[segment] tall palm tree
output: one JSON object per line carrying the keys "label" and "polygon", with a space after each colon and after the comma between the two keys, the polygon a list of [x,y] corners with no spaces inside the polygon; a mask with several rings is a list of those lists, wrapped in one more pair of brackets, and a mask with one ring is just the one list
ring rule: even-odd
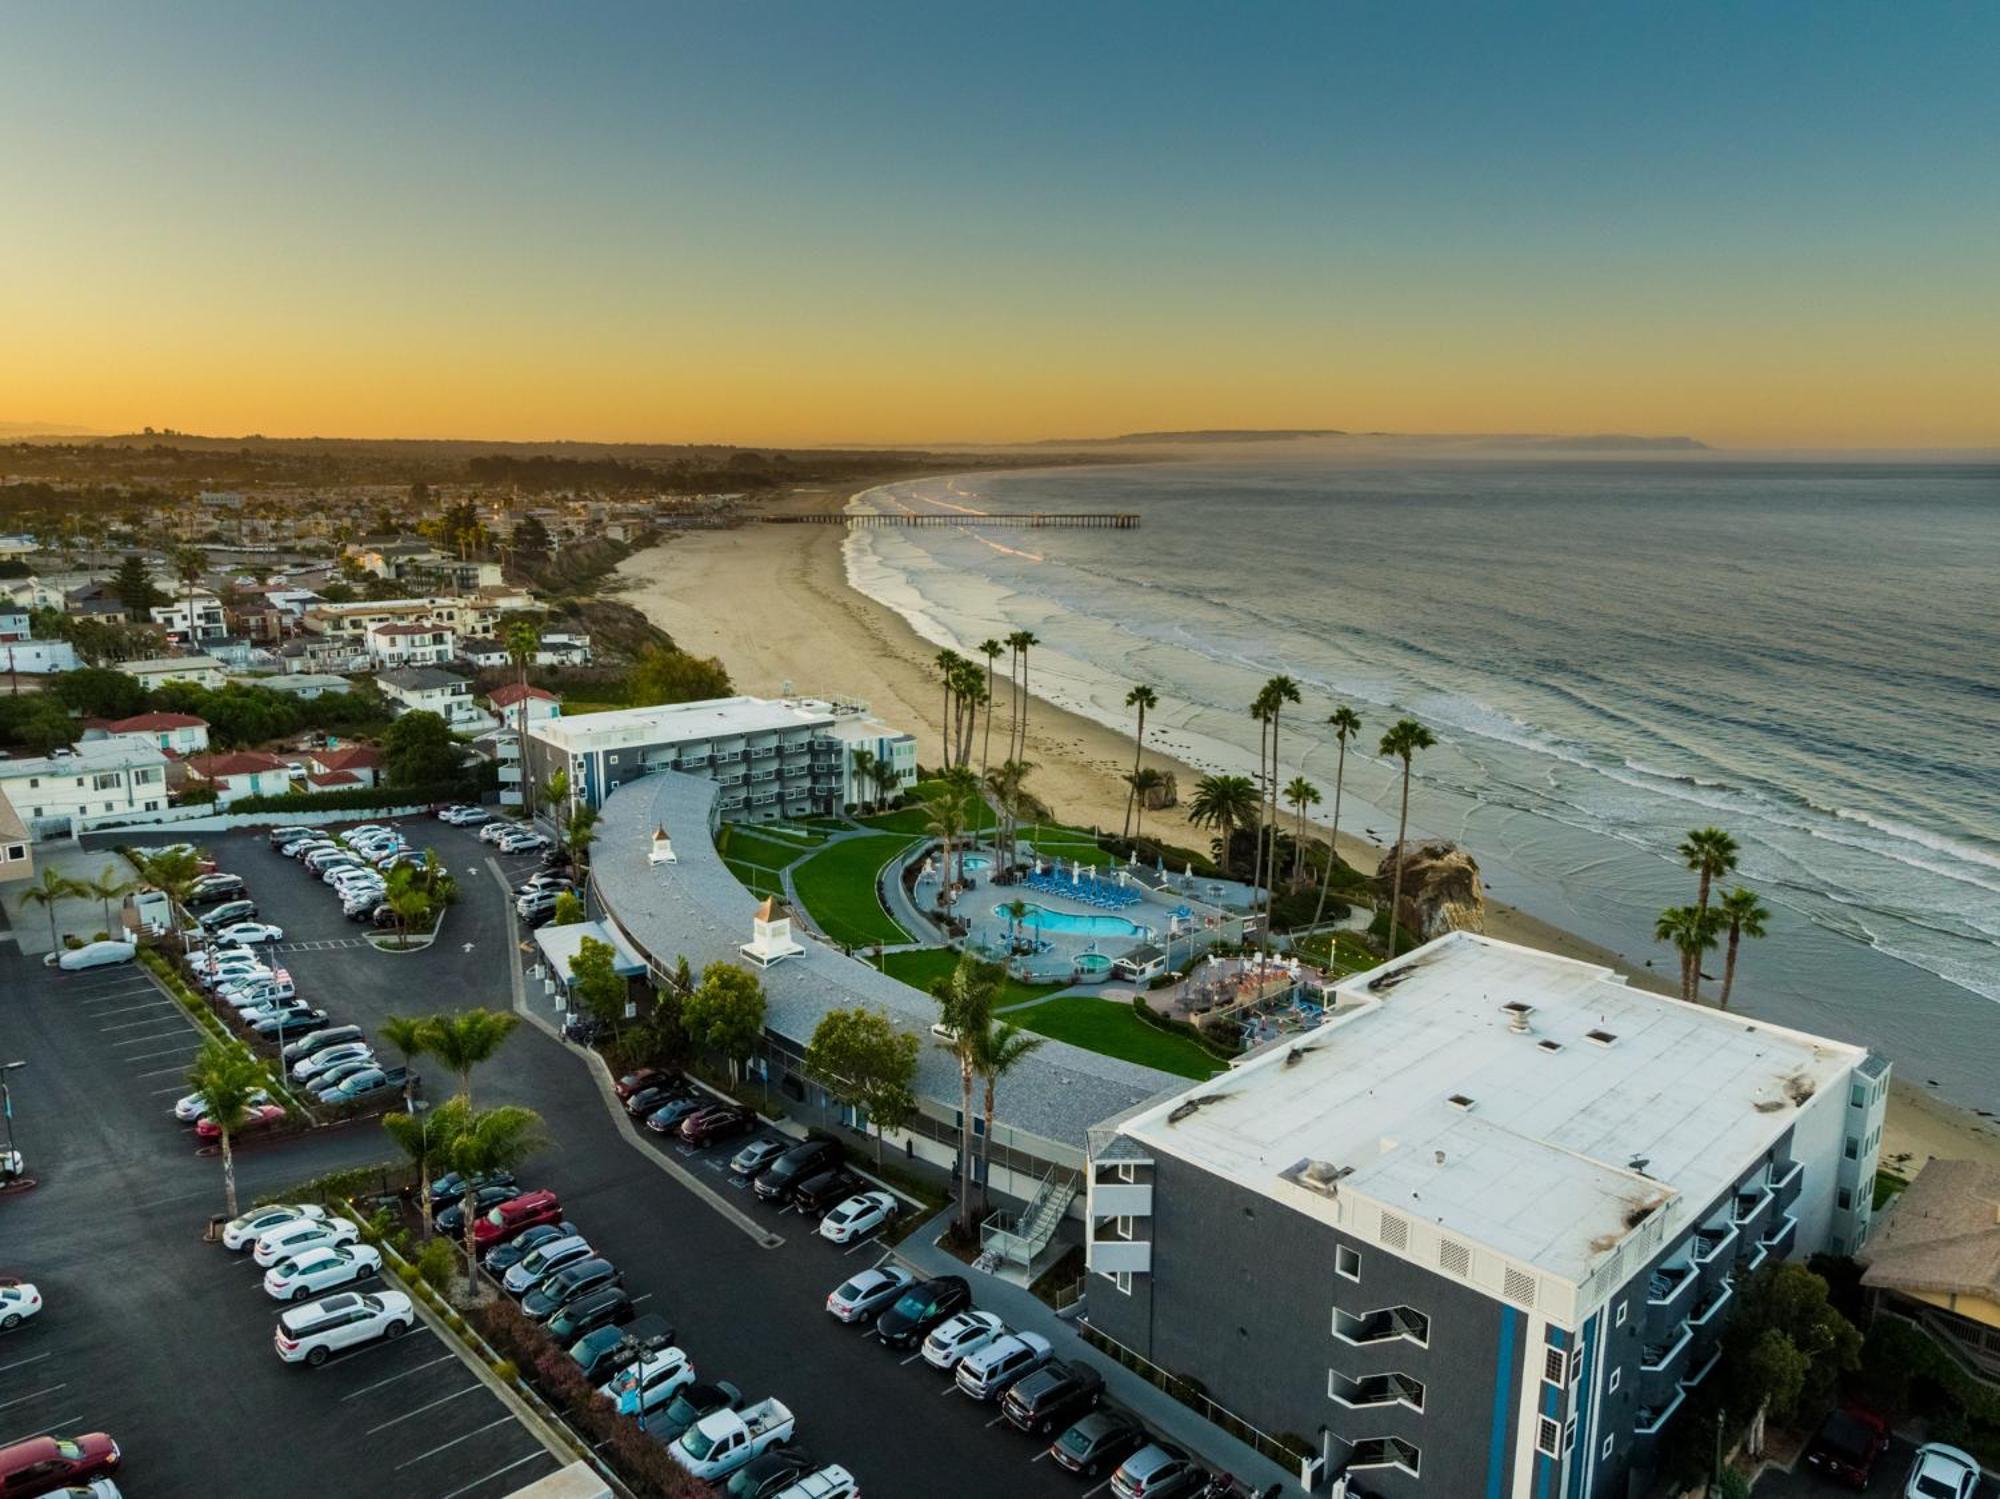
{"label": "tall palm tree", "polygon": [[1263,871],[1265,919],[1260,937],[1260,948],[1268,942],[1273,894],[1277,871],[1278,806],[1280,793],[1281,715],[1285,703],[1298,704],[1301,700],[1299,684],[1288,675],[1280,674],[1267,680],[1260,694],[1268,708],[1270,724],[1269,771],[1264,777],[1265,802],[1269,810],[1259,809],[1268,851],[1260,849],[1260,867]]}
{"label": "tall palm tree", "polygon": [[[1136,776],[1140,768],[1147,711],[1158,705],[1157,694],[1149,685],[1141,684],[1134,686],[1125,697],[1125,705],[1137,709],[1137,721],[1135,729],[1134,754],[1132,775]],[[1127,797],[1124,836],[1130,838],[1136,792],[1136,787]]]}
{"label": "tall palm tree", "polygon": [[878,805],[885,805],[898,795],[902,780],[901,773],[892,760],[878,760],[870,774],[875,786]]}
{"label": "tall palm tree", "polygon": [[942,744],[940,765],[947,768],[953,763],[952,706],[956,679],[955,670],[964,660],[953,650],[946,648],[939,650],[932,660],[940,674],[943,697],[940,729]]}
{"label": "tall palm tree", "polygon": [[491,1058],[519,1024],[519,1017],[511,1013],[477,1009],[441,1014],[432,1018],[428,1050],[459,1078],[461,1095],[471,1105],[471,1076],[473,1069]]}
{"label": "tall palm tree", "polygon": [[602,817],[599,809],[580,802],[574,806],[562,828],[573,862],[573,870],[578,890],[587,893],[589,889],[589,852],[595,840],[595,829]]}
{"label": "tall palm tree", "polygon": [[1655,939],[1673,944],[1678,953],[1681,967],[1680,997],[1691,1002],[1699,1002],[1700,966],[1702,956],[1717,945],[1721,923],[1718,913],[1695,906],[1678,906],[1665,909],[1656,920]]}
{"label": "tall palm tree", "polygon": [[1305,844],[1304,829],[1306,808],[1321,803],[1322,795],[1313,784],[1302,776],[1296,776],[1285,787],[1285,799],[1296,811],[1295,852],[1292,883],[1296,886],[1302,876],[1303,854]]}
{"label": "tall palm tree", "polygon": [[111,917],[111,901],[122,901],[125,896],[138,888],[135,880],[121,878],[116,865],[107,864],[96,879],[79,882],[79,893],[101,900],[107,936],[115,931]]}
{"label": "tall palm tree", "polygon": [[1754,891],[1739,886],[1722,896],[1716,909],[1727,930],[1725,970],[1718,1003],[1721,1008],[1728,1009],[1738,960],[1740,942],[1743,938],[1762,939],[1766,934],[1766,925],[1772,914],[1761,903]]}
{"label": "tall palm tree", "polygon": [[953,669],[953,694],[956,718],[954,729],[956,751],[952,764],[959,768],[968,768],[971,746],[980,708],[989,701],[987,689],[981,673],[975,662],[960,660]]}
{"label": "tall palm tree", "polygon": [[849,763],[853,779],[861,794],[856,798],[865,804],[864,810],[872,810],[874,779],[878,759],[874,752],[863,747],[856,747],[850,754]]}
{"label": "tall palm tree", "polygon": [[175,547],[171,558],[177,578],[182,583],[187,626],[186,643],[191,651],[197,649],[197,633],[193,603],[194,594],[208,566],[208,560],[201,548],[189,545]]}
{"label": "tall palm tree", "polygon": [[56,914],[58,906],[65,900],[89,898],[91,892],[86,886],[62,875],[54,868],[45,866],[41,872],[39,881],[23,890],[20,895],[23,905],[35,905],[44,908],[48,915],[52,950],[59,951],[62,945],[57,930]]}
{"label": "tall palm tree", "polygon": [[429,1152],[466,1181],[466,1192],[462,1199],[463,1241],[466,1254],[468,1281],[476,1284],[476,1178],[496,1171],[511,1170],[548,1143],[543,1120],[534,1110],[514,1105],[475,1111],[464,1094],[432,1109],[427,1131]]}
{"label": "tall palm tree", "polygon": [[977,1071],[979,1038],[989,1028],[993,1006],[1005,974],[998,965],[979,962],[968,953],[962,954],[952,971],[935,981],[930,989],[940,1008],[940,1022],[949,1035],[948,1047],[958,1064],[961,1082],[959,1231],[968,1238],[972,1232],[973,1138],[973,1080]]}
{"label": "tall palm tree", "polygon": [[1028,800],[1025,785],[1027,777],[1035,768],[1034,763],[1011,758],[991,770],[986,777],[987,784],[1000,808],[1001,820],[996,841],[1005,851],[1005,866],[1011,869],[1015,857],[1018,823]]}
{"label": "tall palm tree", "polygon": [[1018,641],[1020,666],[1019,723],[1019,743],[1014,753],[1014,758],[1024,758],[1028,732],[1030,694],[1029,689],[1029,653],[1031,648],[1041,643],[1032,631],[1023,630],[1016,633],[1012,638]]}
{"label": "tall palm tree", "polygon": [[1131,804],[1134,812],[1131,836],[1135,841],[1141,834],[1147,797],[1165,783],[1165,774],[1154,767],[1142,767],[1125,778],[1130,789]]}
{"label": "tall palm tree", "polygon": [[987,774],[989,766],[990,737],[992,724],[994,697],[994,684],[997,659],[1006,649],[1000,640],[989,638],[979,644],[978,651],[987,658],[986,683],[987,700],[985,725],[983,735],[980,775],[983,782]]}
{"label": "tall palm tree", "polygon": [[1047,1039],[1006,1021],[995,1023],[989,1015],[988,1023],[974,1035],[974,1066],[984,1085],[983,1113],[984,1133],[981,1144],[982,1214],[990,1205],[990,1150],[995,1122],[997,1082]]}
{"label": "tall palm tree", "polygon": [[1322,919],[1334,867],[1337,860],[1337,841],[1344,776],[1345,755],[1348,741],[1360,732],[1361,719],[1349,706],[1341,705],[1327,718],[1327,724],[1333,728],[1338,744],[1338,756],[1332,822],[1329,832],[1328,856],[1313,923],[1317,927]]}
{"label": "tall palm tree", "polygon": [[942,890],[940,896],[940,905],[949,905],[952,899],[951,888],[954,884],[953,859],[956,839],[966,829],[967,809],[964,795],[946,786],[924,801],[923,809],[927,815],[925,832],[940,838],[942,847]]}
{"label": "tall palm tree", "polygon": [[1739,856],[1738,844],[1730,834],[1717,828],[1710,827],[1691,831],[1679,845],[1678,852],[1688,867],[1699,875],[1697,909],[1706,911],[1709,907],[1712,880],[1736,869]]}
{"label": "tall palm tree", "polygon": [[1412,762],[1415,754],[1436,744],[1436,738],[1415,719],[1405,718],[1398,721],[1383,735],[1378,748],[1380,755],[1398,757],[1402,763],[1401,803],[1397,841],[1393,853],[1392,896],[1389,911],[1389,957],[1396,957],[1400,938],[1400,891],[1405,860],[1404,852]]}
{"label": "tall palm tree", "polygon": [[527,668],[538,653],[540,644],[539,633],[535,626],[524,620],[511,625],[506,637],[507,654],[517,670],[517,687],[521,694],[516,703],[516,738],[522,784],[525,816],[532,822],[534,815],[534,781],[528,765],[526,724],[528,703],[527,694]]}
{"label": "tall palm tree", "polygon": [[1195,826],[1216,828],[1219,833],[1220,856],[1218,862],[1226,877],[1229,872],[1233,831],[1254,816],[1257,800],[1257,790],[1251,779],[1247,776],[1210,774],[1200,778],[1189,804],[1188,819]]}
{"label": "tall palm tree", "polygon": [[190,1088],[200,1095],[204,1113],[218,1128],[224,1179],[226,1213],[233,1219],[239,1213],[233,1162],[233,1137],[246,1121],[252,1095],[267,1082],[263,1068],[240,1046],[218,1040],[205,1041],[186,1076]]}

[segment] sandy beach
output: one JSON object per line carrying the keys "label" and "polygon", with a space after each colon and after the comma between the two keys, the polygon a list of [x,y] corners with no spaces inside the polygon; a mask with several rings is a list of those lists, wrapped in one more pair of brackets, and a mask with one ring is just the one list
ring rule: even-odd
{"label": "sandy beach", "polygon": [[[682,649],[722,660],[739,691],[764,696],[789,692],[864,699],[877,715],[918,735],[920,761],[935,765],[940,755],[941,698],[931,661],[937,650],[896,613],[851,589],[846,579],[840,526],[748,526],[690,533],[627,559],[620,567],[620,597],[670,634]],[[1031,697],[1027,757],[1035,766],[1030,788],[1062,821],[1115,828],[1121,824],[1132,751],[1130,737]],[[1930,1098],[1920,1086],[1897,1080],[1882,1150],[1883,1165],[1907,1172],[1932,1156],[2000,1158],[2000,1126]],[[1642,988],[1672,993],[1665,976],[1510,906],[1488,901],[1486,931],[1498,938],[1612,966]],[[751,514],[838,510],[869,484],[800,492],[754,505]],[[1146,827],[1172,842],[1204,847],[1210,835],[1189,825],[1180,811],[1147,813]],[[1339,852],[1355,868],[1374,869],[1383,847],[1343,830]],[[1148,752],[1145,762],[1175,775],[1184,800],[1201,773],[1169,756]],[[1010,708],[1007,685],[996,683],[996,721],[1004,730]]]}

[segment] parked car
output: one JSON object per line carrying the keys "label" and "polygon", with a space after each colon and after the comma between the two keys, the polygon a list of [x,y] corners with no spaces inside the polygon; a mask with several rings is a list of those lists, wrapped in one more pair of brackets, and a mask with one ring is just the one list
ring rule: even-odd
{"label": "parked car", "polygon": [[791,1147],[792,1142],[781,1137],[765,1136],[746,1144],[729,1161],[729,1171],[739,1176],[753,1179],[766,1169]]}
{"label": "parked car", "polygon": [[270,1230],[305,1219],[322,1220],[326,1217],[325,1209],[313,1204],[279,1204],[253,1210],[230,1220],[224,1227],[221,1241],[226,1249],[239,1252],[252,1248],[259,1237]]}
{"label": "parked car", "polygon": [[11,1498],[55,1494],[68,1488],[84,1486],[117,1473],[123,1459],[119,1448],[109,1435],[99,1432],[72,1438],[37,1436],[0,1448],[0,1492]]}
{"label": "parked car", "polygon": [[545,1246],[576,1235],[577,1231],[573,1223],[564,1220],[531,1226],[510,1239],[490,1246],[481,1253],[480,1264],[497,1279],[529,1255]]}
{"label": "parked car", "polygon": [[330,1018],[328,1012],[305,1005],[285,1001],[278,1009],[256,1012],[245,1016],[255,1033],[273,1038],[295,1035],[326,1025]]}
{"label": "parked car", "polygon": [[953,1372],[961,1359],[983,1349],[1007,1333],[1002,1319],[995,1313],[968,1309],[948,1318],[933,1329],[923,1341],[921,1351],[927,1363],[944,1372]]}
{"label": "parked car", "polygon": [[740,1407],[743,1398],[739,1389],[727,1380],[713,1383],[698,1382],[684,1388],[659,1415],[648,1420],[648,1432],[658,1441],[670,1443],[703,1418],[717,1411]]}
{"label": "parked car", "polygon": [[968,1355],[958,1363],[955,1373],[956,1383],[961,1392],[976,1400],[996,1399],[1009,1389],[1015,1382],[1045,1365],[1052,1356],[1052,1345],[1040,1335],[1023,1331],[997,1338],[982,1349]]}
{"label": "parked car", "polygon": [[561,1032],[563,1039],[585,1047],[593,1046],[610,1030],[604,1021],[580,1012],[573,1012],[565,1018]]}
{"label": "parked car", "polygon": [[360,1058],[337,1064],[315,1074],[311,1082],[316,1096],[323,1092],[335,1090],[346,1079],[364,1072],[381,1070],[372,1058]]}
{"label": "parked car", "polygon": [[669,1100],[646,1116],[645,1125],[649,1131],[660,1134],[677,1135],[680,1123],[686,1118],[707,1106],[708,1100],[705,1095],[689,1095]]}
{"label": "parked car", "polygon": [[359,1231],[354,1222],[344,1217],[321,1217],[295,1219],[275,1226],[258,1235],[250,1246],[253,1260],[259,1267],[268,1267],[305,1249],[348,1245],[358,1241]]}
{"label": "parked car", "polygon": [[313,1032],[286,1046],[280,1055],[287,1064],[299,1061],[329,1047],[361,1041],[365,1035],[358,1026],[346,1025]]}
{"label": "parked car", "polygon": [[271,847],[280,848],[284,845],[313,835],[316,830],[306,826],[286,826],[270,829],[268,835],[268,841]]}
{"label": "parked car", "polygon": [[692,1091],[683,1083],[660,1083],[641,1088],[626,1098],[624,1106],[628,1115],[636,1119],[643,1119],[662,1106],[678,1097],[688,1096]]}
{"label": "parked car", "polygon": [[615,1325],[598,1329],[577,1340],[568,1350],[570,1356],[580,1367],[587,1380],[600,1381],[644,1356],[674,1345],[676,1332],[665,1319],[657,1314],[647,1314],[621,1326]]}
{"label": "parked car", "polygon": [[628,1100],[635,1094],[649,1087],[664,1086],[673,1082],[675,1076],[670,1070],[658,1068],[644,1068],[621,1076],[614,1084],[614,1093],[621,1102]]}
{"label": "parked car", "polygon": [[[477,1188],[472,1195],[473,1213],[475,1219],[502,1203],[523,1195],[523,1189],[517,1186],[496,1184]],[[457,1238],[462,1233],[465,1221],[465,1203],[463,1197],[434,1213],[434,1224],[439,1231]]]}
{"label": "parked car", "polygon": [[138,951],[135,943],[118,940],[106,940],[88,943],[76,948],[48,954],[44,960],[46,964],[68,972],[83,971],[132,961]]}
{"label": "parked car", "polygon": [[828,1213],[819,1225],[819,1234],[830,1242],[842,1244],[864,1240],[890,1225],[899,1213],[899,1204],[893,1195],[885,1191],[868,1191],[849,1198]]}
{"label": "parked car", "polygon": [[748,1131],[757,1125],[757,1117],[753,1111],[736,1104],[714,1104],[680,1121],[679,1130],[681,1138],[691,1145],[706,1146]]}
{"label": "parked car", "polygon": [[1062,1433],[1047,1451],[1056,1464],[1087,1479],[1094,1479],[1122,1462],[1147,1442],[1146,1432],[1138,1422],[1123,1413],[1099,1409],[1085,1416]]}
{"label": "parked car", "polygon": [[553,914],[559,898],[556,892],[538,891],[518,898],[515,903],[516,914],[523,920],[532,920],[539,916]]}
{"label": "parked car", "polygon": [[275,1300],[305,1300],[320,1292],[365,1279],[380,1272],[381,1256],[374,1247],[366,1244],[356,1244],[344,1247],[324,1247],[308,1249],[271,1267],[264,1276],[264,1289]]}
{"label": "parked car", "polygon": [[292,1065],[291,1076],[293,1081],[302,1083],[346,1061],[363,1059],[374,1060],[374,1052],[365,1042],[353,1042],[322,1049]]}
{"label": "parked car", "polygon": [[890,1348],[906,1348],[920,1343],[936,1325],[972,1304],[969,1283],[961,1276],[943,1276],[913,1284],[876,1322],[878,1339]]}
{"label": "parked car", "polygon": [[537,832],[514,830],[497,841],[501,853],[510,855],[544,850],[549,847],[549,839]]}
{"label": "parked car", "polygon": [[852,1324],[865,1320],[893,1302],[914,1281],[913,1273],[899,1266],[885,1265],[859,1272],[846,1280],[827,1296],[826,1305],[828,1313],[841,1323]]}
{"label": "parked car", "polygon": [[[468,1179],[455,1171],[432,1181],[429,1188],[433,1209],[455,1204],[464,1196],[468,1183]],[[511,1186],[517,1184],[513,1172],[502,1169],[479,1174],[470,1179],[470,1185],[476,1189],[494,1186]]]}
{"label": "parked car", "polygon": [[414,1088],[421,1078],[408,1077],[404,1068],[384,1068],[372,1062],[329,1086],[323,1085],[315,1090],[315,1096],[322,1103],[337,1105],[404,1092],[406,1081]]}
{"label": "parked car", "polygon": [[[268,1102],[248,1108],[243,1119],[231,1133],[233,1140],[243,1134],[275,1125],[286,1117],[286,1109],[275,1103]],[[216,1121],[204,1115],[196,1122],[195,1133],[203,1141],[220,1140],[222,1131]]]}
{"label": "parked car", "polygon": [[212,935],[231,925],[255,919],[259,913],[255,901],[247,899],[235,899],[223,903],[204,913],[198,920],[204,931]]}
{"label": "parked car", "polygon": [[594,1257],[575,1262],[554,1273],[522,1299],[523,1313],[537,1321],[547,1322],[566,1305],[579,1297],[607,1287],[616,1287],[622,1283],[623,1276],[608,1260]]}
{"label": "parked car", "polygon": [[475,1245],[480,1247],[502,1243],[529,1228],[552,1225],[562,1220],[561,1200],[551,1191],[533,1191],[498,1204],[479,1217],[473,1225]]}
{"label": "parked car", "polygon": [[1917,1448],[1904,1489],[1904,1499],[1972,1499],[1980,1484],[1980,1463],[1964,1450],[1941,1443],[1929,1443]]}
{"label": "parked car", "polygon": [[304,1362],[318,1367],[334,1353],[380,1339],[396,1339],[413,1325],[414,1315],[409,1298],[401,1292],[385,1290],[374,1294],[342,1293],[281,1312],[273,1338],[280,1359],[289,1363]]}
{"label": "parked car", "polygon": [[746,1464],[730,1477],[722,1492],[729,1499],[770,1499],[790,1488],[814,1469],[814,1460],[805,1449],[795,1444],[788,1443],[766,1451]]}
{"label": "parked car", "polygon": [[714,1412],[703,1418],[668,1447],[669,1455],[695,1477],[712,1482],[725,1478],[757,1456],[788,1441],[795,1430],[795,1419],[789,1407],[773,1396],[751,1406]]}
{"label": "parked car", "polygon": [[648,1413],[670,1402],[681,1389],[695,1381],[695,1372],[689,1356],[681,1348],[669,1346],[647,1355],[621,1368],[599,1391],[616,1406],[620,1414],[636,1416],[642,1412]]}
{"label": "parked car", "polygon": [[483,842],[497,845],[501,839],[519,830],[521,825],[517,822],[496,820],[489,822],[481,827],[477,836]]}
{"label": "parked car", "polygon": [[801,1212],[817,1219],[865,1188],[865,1180],[843,1165],[836,1164],[830,1168],[813,1174],[801,1180],[791,1193],[791,1203]]}
{"label": "parked car", "polygon": [[605,1286],[575,1297],[564,1305],[548,1322],[548,1331],[558,1342],[566,1345],[599,1328],[632,1320],[634,1310],[630,1298],[620,1286]]}
{"label": "parked car", "polygon": [[16,1281],[10,1284],[0,1285],[0,1331],[10,1331],[42,1310],[43,1301],[36,1285],[28,1282]]}
{"label": "parked car", "polygon": [[569,877],[545,872],[538,872],[514,888],[513,894],[519,898],[546,891],[558,893],[574,891],[574,883]]}
{"label": "parked car", "polygon": [[[203,1094],[196,1092],[184,1096],[177,1101],[173,1111],[174,1116],[178,1121],[190,1123],[200,1118],[206,1111],[206,1102]],[[263,1088],[253,1089],[246,1101],[253,1105],[272,1101]]]}
{"label": "parked car", "polygon": [[860,1490],[857,1482],[848,1471],[838,1465],[829,1465],[809,1474],[776,1495],[774,1499],[860,1499]]}
{"label": "parked car", "polygon": [[1859,1491],[1866,1490],[1876,1464],[1890,1442],[1886,1423],[1875,1413],[1852,1405],[1829,1412],[1805,1450],[1804,1459],[1808,1468]]}
{"label": "parked car", "polygon": [[1050,1361],[1018,1379],[1005,1393],[1001,1408],[1011,1424],[1023,1431],[1042,1437],[1070,1426],[1076,1418],[1096,1408],[1104,1392],[1104,1378],[1095,1370],[1079,1362]]}
{"label": "parked car", "polygon": [[591,1247],[583,1236],[573,1233],[545,1243],[526,1254],[502,1275],[502,1288],[510,1294],[519,1297],[525,1296],[550,1276],[569,1265],[592,1257]]}
{"label": "parked car", "polygon": [[1125,1459],[1112,1476],[1111,1490],[1120,1499],[1175,1499],[1189,1494],[1206,1481],[1206,1472],[1182,1449],[1167,1443],[1152,1442]]}
{"label": "parked car", "polygon": [[246,882],[239,876],[232,874],[217,874],[199,878],[191,884],[183,904],[188,909],[214,905],[224,901],[243,897],[247,890]]}
{"label": "parked car", "polygon": [[281,942],[284,937],[283,928],[267,922],[251,920],[235,922],[218,930],[215,934],[219,940],[244,946]]}
{"label": "parked car", "polygon": [[831,1140],[810,1139],[787,1150],[757,1175],[751,1187],[758,1197],[765,1200],[783,1200],[800,1183],[837,1163],[840,1158],[840,1146]]}

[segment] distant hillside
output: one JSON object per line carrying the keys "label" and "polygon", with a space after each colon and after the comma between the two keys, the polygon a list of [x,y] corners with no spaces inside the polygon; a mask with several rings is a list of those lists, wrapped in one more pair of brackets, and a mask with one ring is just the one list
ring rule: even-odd
{"label": "distant hillside", "polygon": [[1042,440],[1021,446],[1040,448],[1276,443],[1323,439],[1343,439],[1359,444],[1407,445],[1428,448],[1586,452],[1646,452],[1709,451],[1707,444],[1688,436],[1651,437],[1627,434],[1588,434],[1584,435],[1356,432],[1343,429],[1195,429],[1191,430],[1139,432],[1106,437]]}
{"label": "distant hillside", "polygon": [[1046,439],[1023,445],[1038,447],[1063,447],[1148,444],[1251,443],[1348,436],[1341,429],[1195,429],[1197,430],[1137,432],[1107,437],[1067,439]]}

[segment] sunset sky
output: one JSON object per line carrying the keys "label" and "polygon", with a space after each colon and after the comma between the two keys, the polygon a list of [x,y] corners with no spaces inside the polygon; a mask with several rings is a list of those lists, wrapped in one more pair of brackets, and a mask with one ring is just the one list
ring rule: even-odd
{"label": "sunset sky", "polygon": [[780,442],[1006,440],[1189,426],[1677,433],[1746,446],[1969,446],[2000,444],[2000,5],[841,4],[425,4],[10,6],[0,36],[0,420],[239,433]]}

